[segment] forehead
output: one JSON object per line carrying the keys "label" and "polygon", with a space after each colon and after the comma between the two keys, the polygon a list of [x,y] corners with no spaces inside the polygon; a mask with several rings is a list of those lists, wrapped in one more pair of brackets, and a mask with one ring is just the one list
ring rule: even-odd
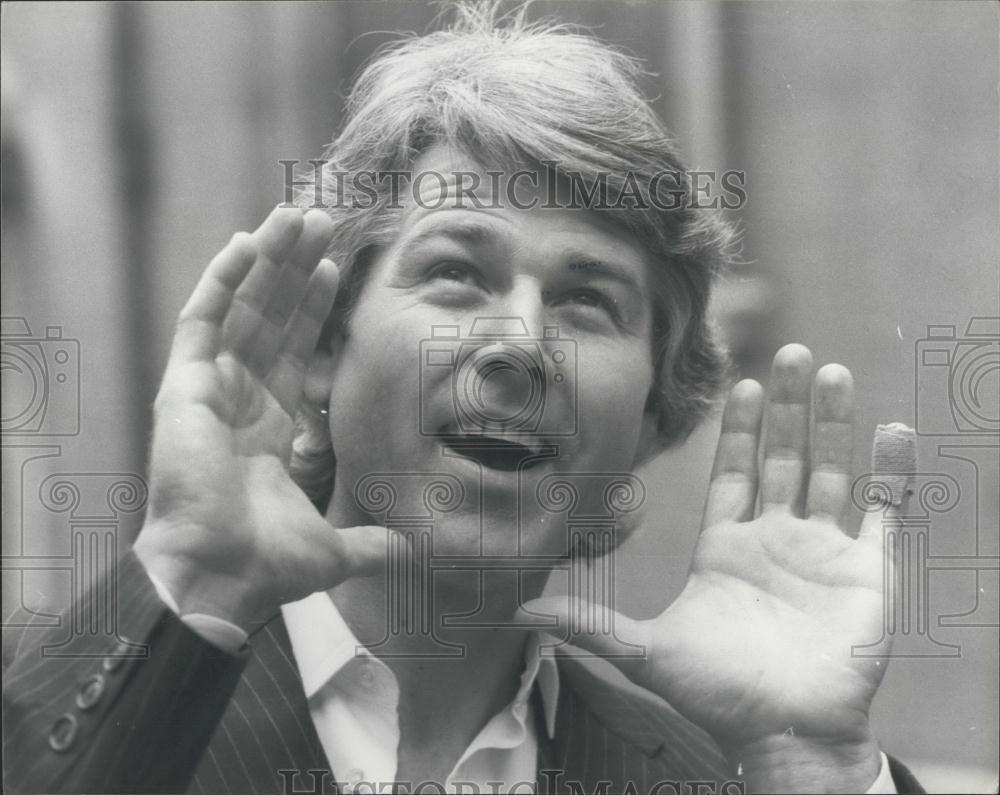
{"label": "forehead", "polygon": [[396,230],[396,243],[404,245],[444,230],[472,244],[494,242],[498,238],[518,238],[547,250],[555,248],[616,262],[635,271],[640,281],[645,281],[650,253],[625,229],[610,216],[617,211],[597,211],[573,205],[565,181],[538,167],[485,167],[467,154],[439,145],[427,151],[415,161],[407,177],[409,181],[401,196],[402,208]]}

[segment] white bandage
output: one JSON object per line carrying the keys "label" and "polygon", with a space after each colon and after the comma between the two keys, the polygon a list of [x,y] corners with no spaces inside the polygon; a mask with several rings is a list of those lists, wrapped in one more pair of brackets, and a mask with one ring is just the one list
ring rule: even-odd
{"label": "white bandage", "polygon": [[884,485],[891,505],[899,508],[909,489],[909,484],[916,472],[917,457],[915,430],[901,423],[893,423],[886,425],[878,425],[875,434],[872,453],[872,481]]}

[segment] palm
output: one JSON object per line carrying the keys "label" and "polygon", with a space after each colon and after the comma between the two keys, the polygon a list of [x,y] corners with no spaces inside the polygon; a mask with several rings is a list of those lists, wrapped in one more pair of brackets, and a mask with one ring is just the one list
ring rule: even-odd
{"label": "palm", "polygon": [[281,405],[265,383],[242,362],[230,354],[224,353],[214,361],[193,363],[176,373],[176,377],[190,382],[197,391],[191,395],[190,421],[198,423],[198,434],[191,433],[185,440],[198,447],[200,452],[217,451],[219,455],[250,461],[264,457],[287,463],[292,446],[294,419],[291,412]]}
{"label": "palm", "polygon": [[[868,658],[851,655],[852,648],[877,638],[882,605],[882,563],[879,553],[869,545],[855,543],[830,524],[812,522],[789,515],[745,523],[723,523],[704,530],[695,554],[690,578],[679,598],[650,626],[649,685],[694,721],[728,744],[741,745],[754,738],[740,732],[764,735],[795,731],[814,736],[850,730],[858,713],[865,713],[885,668]],[[712,692],[713,698],[691,697]]]}
{"label": "palm", "polygon": [[260,493],[260,480],[268,471],[282,471],[291,451],[293,419],[277,402],[262,382],[242,363],[230,357],[228,361],[198,362],[178,367],[171,378],[190,384],[191,391],[186,400],[166,416],[158,417],[153,466],[157,476],[154,508],[157,513],[177,515],[178,511],[197,516],[199,525],[203,518],[241,512],[233,527],[250,532],[267,530],[267,522],[252,518],[254,513],[261,513],[251,498]]}

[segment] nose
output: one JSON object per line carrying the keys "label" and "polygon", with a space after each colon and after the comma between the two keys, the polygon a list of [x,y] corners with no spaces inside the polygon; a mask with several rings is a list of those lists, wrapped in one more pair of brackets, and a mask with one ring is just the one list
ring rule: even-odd
{"label": "nose", "polygon": [[528,336],[535,339],[542,338],[545,322],[545,295],[543,289],[535,278],[523,277],[515,280],[506,297],[506,302],[509,315],[520,318],[527,330]]}
{"label": "nose", "polygon": [[489,339],[502,340],[517,337],[537,339],[543,337],[545,326],[545,294],[541,287],[534,279],[526,278],[515,281],[506,292],[496,294],[493,300],[487,305],[478,308],[469,333],[471,337],[485,340]]}
{"label": "nose", "polygon": [[545,403],[545,377],[538,355],[530,344],[519,344],[514,340],[487,344],[475,351],[455,384],[460,411],[475,424],[485,429],[506,430],[529,430]]}
{"label": "nose", "polygon": [[466,416],[485,429],[526,430],[536,423],[545,402],[545,373],[536,341],[542,338],[544,331],[544,298],[535,280],[526,279],[514,283],[505,296],[491,307],[494,317],[477,319],[472,336],[482,340],[483,344],[468,361],[463,374],[455,383],[457,401]]}

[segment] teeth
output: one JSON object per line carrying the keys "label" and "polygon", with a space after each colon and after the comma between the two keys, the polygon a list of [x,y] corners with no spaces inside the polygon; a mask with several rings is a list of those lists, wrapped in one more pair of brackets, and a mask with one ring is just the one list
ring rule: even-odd
{"label": "teeth", "polygon": [[448,441],[462,443],[479,443],[488,444],[493,443],[505,445],[515,445],[525,448],[535,455],[540,454],[542,450],[541,444],[525,437],[518,436],[496,435],[487,432],[471,433],[461,433],[447,427],[442,434]]}
{"label": "teeth", "polygon": [[518,440],[481,434],[453,434],[446,437],[444,441],[450,447],[464,457],[472,459],[491,469],[498,470],[513,471],[524,466],[533,466],[537,461],[538,450]]}

